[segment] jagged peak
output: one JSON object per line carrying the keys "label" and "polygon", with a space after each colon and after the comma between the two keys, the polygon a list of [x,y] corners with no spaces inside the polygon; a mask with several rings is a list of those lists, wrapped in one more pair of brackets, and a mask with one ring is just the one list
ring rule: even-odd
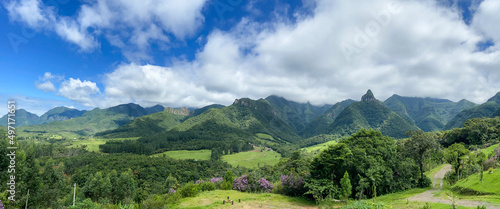
{"label": "jagged peak", "polygon": [[178,115],[181,115],[188,116],[192,113],[191,112],[188,108],[184,107],[177,109],[172,108],[170,107],[166,107],[164,110],[164,111]]}
{"label": "jagged peak", "polygon": [[362,96],[361,101],[376,101],[376,97],[375,99],[373,92],[369,89],[366,94]]}

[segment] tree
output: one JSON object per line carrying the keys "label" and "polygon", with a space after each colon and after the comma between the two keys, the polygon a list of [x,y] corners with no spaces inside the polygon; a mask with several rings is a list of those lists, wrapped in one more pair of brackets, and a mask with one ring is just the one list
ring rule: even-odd
{"label": "tree", "polygon": [[463,144],[461,144],[455,143],[449,147],[445,150],[444,155],[446,162],[450,163],[454,169],[457,176],[457,182],[460,178],[460,171],[465,162],[465,157],[469,154],[469,150],[467,150]]}
{"label": "tree", "polygon": [[360,201],[363,197],[364,190],[369,188],[369,183],[367,179],[366,178],[362,178],[358,173],[358,176],[360,180],[359,179],[359,184],[356,188],[357,191],[358,189],[359,199]]}
{"label": "tree", "polygon": [[225,175],[223,179],[223,183],[221,185],[221,189],[224,190],[231,190],[233,187],[234,180],[234,176],[232,172],[233,171],[228,170]]}
{"label": "tree", "polygon": [[432,133],[426,133],[420,130],[418,131],[408,131],[411,136],[405,144],[406,151],[407,155],[415,160],[419,166],[420,170],[420,179],[424,178],[423,171],[425,156],[427,154],[438,146],[438,144],[435,138]]}
{"label": "tree", "polygon": [[348,172],[346,171],[342,179],[341,178],[342,195],[345,200],[347,206],[349,196],[351,195],[352,191],[352,186],[350,181]]}

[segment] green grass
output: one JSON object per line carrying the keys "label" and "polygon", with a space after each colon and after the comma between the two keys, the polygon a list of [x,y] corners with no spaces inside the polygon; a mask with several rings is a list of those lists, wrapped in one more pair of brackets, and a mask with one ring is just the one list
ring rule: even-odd
{"label": "green grass", "polygon": [[495,144],[488,147],[489,148],[481,149],[481,153],[482,151],[486,156],[490,156],[488,155],[491,154],[495,149],[495,148],[499,147],[499,144]]}
{"label": "green grass", "polygon": [[151,156],[156,157],[162,157],[163,155],[176,159],[186,159],[205,160],[210,160],[211,154],[211,150],[191,150],[193,151],[187,150],[179,150],[175,151],[169,151],[153,155]]}
{"label": "green grass", "polygon": [[279,153],[272,151],[265,151],[261,152],[260,149],[255,149],[257,150],[247,152],[235,153],[237,154],[223,155],[222,160],[230,164],[234,167],[241,166],[241,167],[254,168],[265,165],[274,165],[279,162],[281,157]]}
{"label": "green grass", "polygon": [[63,143],[70,148],[76,148],[84,146],[86,146],[86,150],[94,152],[100,152],[99,147],[99,145],[105,144],[107,142],[105,141],[116,140],[136,140],[140,137],[136,137],[132,138],[122,138],[106,139],[102,139],[98,138],[92,139],[78,140],[80,139],[75,140],[71,139]]}
{"label": "green grass", "polygon": [[[176,208],[201,208],[205,209],[216,208],[315,208],[314,202],[309,201],[304,198],[297,198],[285,196],[277,194],[265,193],[257,194],[240,192],[232,190],[216,190],[214,191],[204,192],[194,197],[181,199],[178,204],[173,207]],[[234,202],[234,205],[227,203],[223,205],[223,200],[227,200],[228,195]],[[241,198],[241,203],[237,201]]]}
{"label": "green grass", "polygon": [[[376,202],[383,203],[392,206],[392,208],[419,209],[423,207],[427,202],[409,201],[406,200],[410,197],[426,191],[430,189],[430,187],[426,188],[416,188],[401,192],[394,193],[381,196],[376,198]],[[451,208],[451,205],[439,203],[430,203],[432,209],[447,209]],[[460,206],[457,208],[461,209],[472,208],[476,207],[466,207]]]}
{"label": "green grass", "polygon": [[488,170],[483,173],[483,180],[482,182],[478,181],[480,180],[480,176],[478,174],[474,174],[465,179],[461,180],[451,187],[452,188],[459,187],[472,189],[476,191],[493,194],[500,195],[500,169],[493,170],[493,174],[488,174]]}
{"label": "green grass", "polygon": [[308,152],[318,152],[323,150],[327,148],[331,145],[334,145],[338,142],[334,141],[330,141],[323,143],[307,147],[300,149]]}

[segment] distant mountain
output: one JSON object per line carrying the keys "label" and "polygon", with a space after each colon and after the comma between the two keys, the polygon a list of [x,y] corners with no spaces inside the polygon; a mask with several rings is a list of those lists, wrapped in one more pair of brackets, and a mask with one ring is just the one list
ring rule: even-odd
{"label": "distant mountain", "polygon": [[341,112],[347,107],[356,101],[349,99],[337,103],[327,110],[322,114],[315,118],[314,120],[307,124],[304,130],[301,134],[304,137],[310,137],[315,136],[322,133],[326,133],[326,131],[328,128],[334,121]]}
{"label": "distant mountain", "polygon": [[432,131],[443,130],[444,126],[461,111],[475,106],[475,104],[466,100],[462,100],[459,102],[454,102],[444,99],[427,98],[409,97],[405,97],[397,95],[393,95],[384,102],[386,106],[408,121],[417,125],[421,129],[425,131]]}
{"label": "distant mountain", "polygon": [[282,97],[276,96],[269,96],[264,100],[267,100],[275,110],[277,116],[281,119],[293,129],[295,133],[300,133],[304,131],[305,127],[319,115],[323,113],[331,107],[331,105],[324,105],[320,107],[312,105],[309,103],[300,103],[289,101]]}
{"label": "distant mountain", "polygon": [[41,116],[39,118],[37,123],[29,124],[31,125],[35,125],[53,122],[56,121],[62,121],[77,117],[80,117],[87,111],[83,110],[79,110],[71,108],[65,107],[56,107],[48,111]]}
{"label": "distant mountain", "polygon": [[147,114],[151,114],[163,111],[165,108],[164,106],[160,105],[156,105],[151,107],[146,107],[145,109],[147,113]]}
{"label": "distant mountain", "polygon": [[[39,120],[39,117],[35,114],[29,112],[23,109],[18,109],[17,111],[16,109],[14,120],[15,118],[15,123],[14,127],[17,127],[29,125],[37,125]],[[0,118],[1,126],[3,126],[7,127],[8,125],[8,116],[6,113],[4,116]]]}
{"label": "distant mountain", "polygon": [[226,106],[218,104],[212,104],[214,105],[210,105],[197,109],[193,110],[191,115],[189,116],[193,117],[197,116],[203,113],[208,110],[213,108],[218,109],[224,108]]}
{"label": "distant mountain", "polygon": [[[278,140],[293,142],[298,141],[300,138],[285,122],[278,117],[276,112],[270,104],[269,102],[263,99],[253,100],[246,98],[238,99],[230,106],[219,109],[213,108],[196,117],[193,117],[188,119],[174,128],[169,132],[178,132],[175,134],[184,134],[189,135],[190,132],[205,131],[224,138],[224,135],[232,134],[223,130],[225,129],[232,130],[238,129],[240,133],[246,133],[250,137],[254,137],[254,135],[258,133],[267,134]],[[219,128],[219,130],[212,129],[213,125]]]}
{"label": "distant mountain", "polygon": [[56,121],[40,125],[32,125],[19,128],[18,132],[22,136],[22,132],[27,133],[52,133],[56,134],[61,133],[69,133],[84,136],[111,129],[115,129],[129,122],[135,118],[148,114],[154,111],[154,109],[147,110],[139,105],[130,103],[131,104],[124,104],[104,109],[96,108],[90,111],[84,113],[81,117],[77,117],[62,121]]}
{"label": "distant mountain", "polygon": [[404,138],[407,131],[412,130],[418,130],[419,128],[410,122],[404,119],[386,106],[386,105],[375,98],[371,90],[368,90],[366,94],[362,98],[361,102],[356,102],[351,104],[342,111],[328,128],[327,133],[332,134],[349,135],[363,129],[372,129],[381,131],[385,135],[397,138]]}
{"label": "distant mountain", "polygon": [[463,125],[468,119],[486,117],[493,117],[497,115],[497,111],[500,110],[500,93],[499,91],[496,95],[489,99],[486,103],[467,109],[464,110],[460,112],[445,126],[445,130],[463,127]]}
{"label": "distant mountain", "polygon": [[128,123],[116,129],[100,132],[95,134],[96,136],[106,138],[120,138],[137,137],[141,137],[151,135],[170,130],[179,124],[191,114],[189,110],[186,108],[175,109],[171,108],[164,108],[164,111],[158,112],[140,117],[134,119]]}

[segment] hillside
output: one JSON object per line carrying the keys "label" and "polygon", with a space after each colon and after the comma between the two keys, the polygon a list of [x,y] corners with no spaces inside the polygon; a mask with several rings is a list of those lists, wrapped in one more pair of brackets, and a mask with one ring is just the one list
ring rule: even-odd
{"label": "hillside", "polygon": [[331,125],[340,113],[348,106],[356,101],[348,99],[337,103],[327,110],[322,114],[315,118],[314,120],[307,124],[304,130],[301,134],[304,137],[310,137],[315,136],[321,133],[325,133],[327,128]]}
{"label": "hillside", "polygon": [[159,109],[156,107],[152,108],[144,108],[136,104],[124,104],[104,109],[96,108],[90,111],[84,113],[81,117],[77,117],[62,121],[56,121],[36,126],[32,125],[18,128],[18,134],[21,136],[31,134],[29,133],[40,134],[70,134],[82,136],[90,135],[99,132],[117,128],[127,123],[135,118],[151,113]]}
{"label": "hillside", "polygon": [[116,138],[139,137],[146,136],[170,130],[182,122],[186,118],[190,115],[190,111],[185,108],[180,109],[166,108],[163,111],[151,114],[136,118],[128,123],[116,129],[112,130],[105,131],[94,134],[104,138]]}
{"label": "hillside", "polygon": [[[15,125],[13,126],[17,127],[29,125],[37,125],[38,123],[39,117],[35,114],[29,112],[23,109],[17,109],[15,115]],[[0,118],[1,125],[3,126],[7,126],[8,121],[8,117],[6,113],[4,116]]]}
{"label": "hillside", "polygon": [[372,92],[370,90],[363,96],[361,102],[357,102],[353,103],[343,110],[327,130],[327,132],[332,134],[349,135],[363,129],[372,129],[381,131],[382,134],[397,138],[401,138],[405,137],[405,133],[410,130],[418,130],[419,128],[401,117],[375,98]]}
{"label": "hillside", "polygon": [[474,118],[487,117],[492,117],[497,116],[498,112],[496,111],[500,111],[500,92],[499,92],[485,103],[468,109],[466,109],[460,112],[445,126],[445,130],[449,129],[462,127],[466,120]]}
{"label": "hillside", "polygon": [[397,95],[393,95],[384,102],[384,104],[397,114],[410,122],[415,124],[421,129],[425,131],[433,131],[442,130],[447,123],[462,110],[475,106],[475,104],[466,100],[462,100],[458,102],[454,102],[443,99],[409,97],[405,97]]}
{"label": "hillside", "polygon": [[[81,117],[86,111],[84,110],[80,110],[64,107],[57,107],[48,111],[41,116],[39,117],[38,122],[37,124],[41,124],[48,123],[56,121],[62,121],[77,117]],[[35,124],[30,124],[33,125],[37,125]]]}
{"label": "hillside", "polygon": [[307,125],[312,121],[319,115],[323,113],[331,107],[331,105],[324,105],[320,107],[312,105],[309,103],[300,103],[289,101],[282,97],[272,95],[266,98],[265,98],[274,109],[277,114],[277,116],[293,129],[295,133],[299,133],[303,132]]}

